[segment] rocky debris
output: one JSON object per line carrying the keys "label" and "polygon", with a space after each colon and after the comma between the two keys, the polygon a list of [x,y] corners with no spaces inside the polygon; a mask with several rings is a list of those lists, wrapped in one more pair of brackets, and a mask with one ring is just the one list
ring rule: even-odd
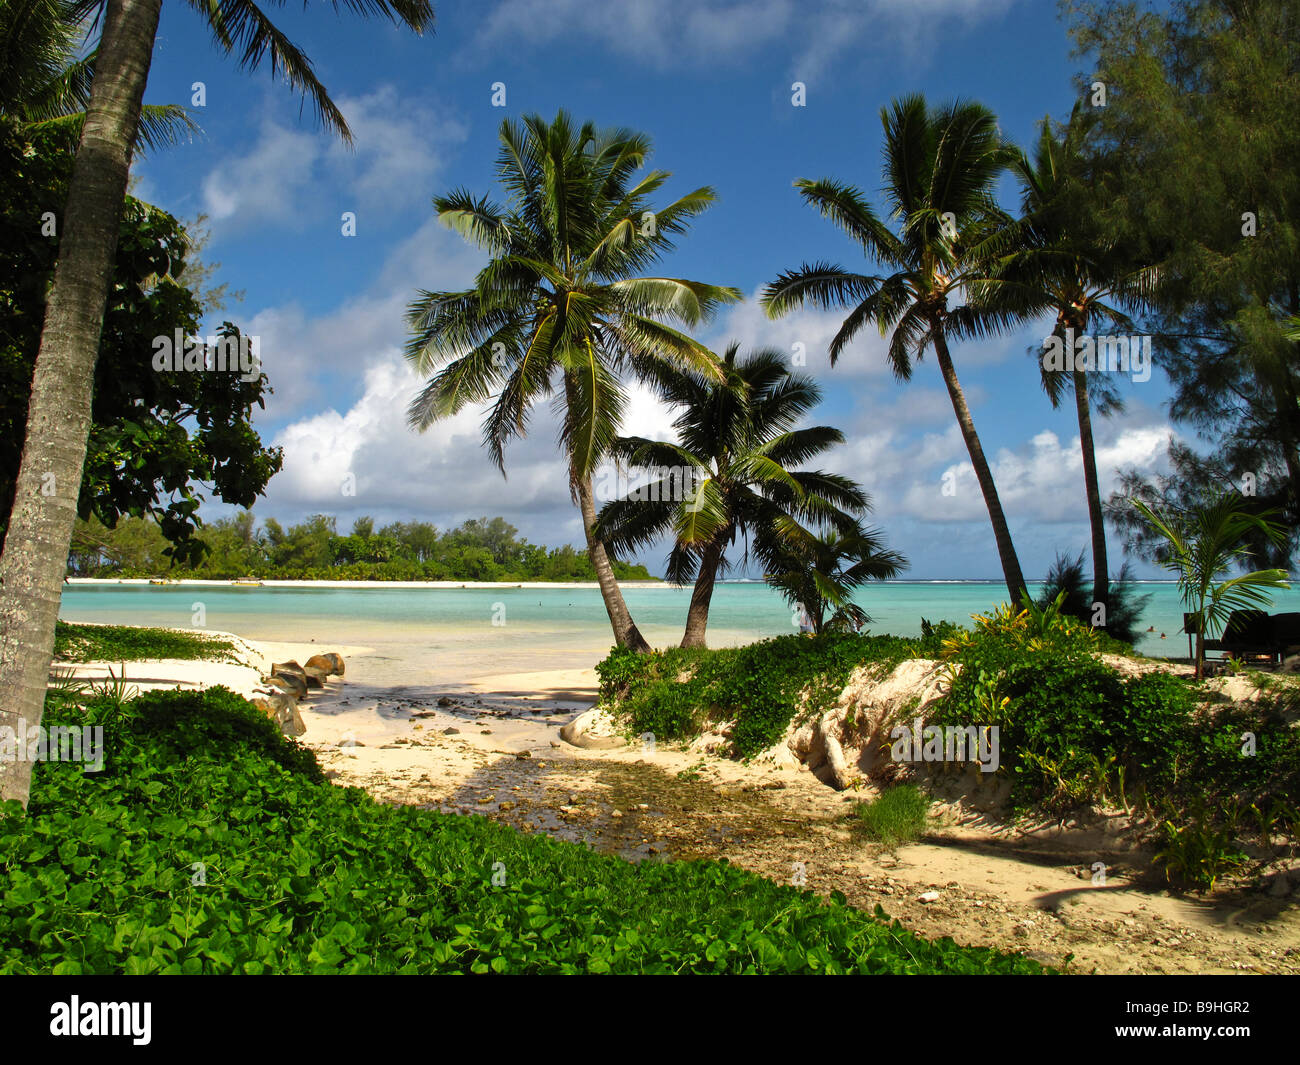
{"label": "rocky debris", "polygon": [[281,692],[271,692],[264,696],[255,697],[252,701],[253,705],[264,713],[277,724],[286,736],[295,737],[305,734],[306,727],[297,706],[297,699],[287,693]]}
{"label": "rocky debris", "polygon": [[615,732],[616,726],[608,711],[600,707],[596,707],[579,715],[560,729],[561,738],[572,745],[586,749],[609,749],[626,746],[626,740]]}
{"label": "rocky debris", "polygon": [[312,656],[305,665],[305,670],[316,669],[324,670],[325,675],[344,676],[345,666],[343,658],[338,653],[330,652]]}
{"label": "rocky debris", "polygon": [[285,735],[295,737],[303,735],[307,729],[298,707],[298,701],[307,697],[310,690],[323,689],[326,676],[343,674],[343,658],[335,653],[313,656],[304,667],[294,660],[272,664],[270,675],[262,678],[261,694],[252,700],[254,705],[277,723]]}
{"label": "rocky debris", "polygon": [[264,684],[268,687],[291,694],[296,698],[306,698],[308,688],[306,680],[302,674],[288,673],[281,672],[265,679]]}

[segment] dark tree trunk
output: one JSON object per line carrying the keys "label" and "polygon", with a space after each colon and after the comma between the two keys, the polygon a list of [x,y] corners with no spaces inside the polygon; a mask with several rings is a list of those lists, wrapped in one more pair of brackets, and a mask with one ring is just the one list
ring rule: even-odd
{"label": "dark tree trunk", "polygon": [[1099,485],[1091,420],[1090,399],[1085,371],[1074,370],[1073,383],[1081,441],[1081,448],[1091,532],[1094,579],[1093,602],[1103,604],[1105,621],[1109,624],[1108,588],[1109,584],[1106,534]]}
{"label": "dark tree trunk", "polygon": [[[23,451],[0,569],[0,727],[36,729],[40,724],[53,649],[54,633],[80,490],[91,420],[94,374],[134,143],[162,0],[107,0],[100,54],[64,211],[58,259],[33,376]],[[31,763],[0,760],[0,799],[29,800]]]}
{"label": "dark tree trunk", "polygon": [[632,619],[623,597],[604,544],[593,536],[592,531],[596,522],[596,515],[591,477],[578,475],[575,471],[573,475],[582,517],[588,552],[597,576],[602,596],[617,644],[639,652],[647,652],[651,649]]}
{"label": "dark tree trunk", "polygon": [[716,575],[722,560],[724,550],[721,536],[707,544],[702,554],[689,608],[684,636],[681,642],[681,647],[706,647],[705,636],[711,600],[716,581]]}
{"label": "dark tree trunk", "polygon": [[993,529],[1000,559],[1012,606],[1019,606],[1028,592],[990,469],[974,426],[972,417],[954,368],[942,327],[934,329],[934,344],[937,358],[969,456],[980,486]]}

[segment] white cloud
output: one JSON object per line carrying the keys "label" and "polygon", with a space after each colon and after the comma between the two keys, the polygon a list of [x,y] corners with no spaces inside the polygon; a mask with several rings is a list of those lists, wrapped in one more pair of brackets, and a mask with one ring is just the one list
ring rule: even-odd
{"label": "white cloud", "polygon": [[392,85],[385,85],[362,97],[341,97],[337,102],[354,134],[354,144],[349,148],[330,132],[300,130],[269,117],[262,120],[256,140],[245,154],[226,159],[202,181],[203,210],[226,227],[268,222],[299,228],[318,215],[326,188],[335,201],[330,207],[358,212],[358,225],[367,223],[362,212],[373,209],[375,218],[429,198],[446,150],[464,139],[465,127],[427,104],[401,95]]}
{"label": "white cloud", "polygon": [[277,125],[271,118],[262,120],[257,141],[249,152],[210,172],[202,183],[204,210],[215,223],[248,222],[266,218],[283,219],[294,215],[293,208],[311,182],[314,169],[324,150],[321,135]]}
{"label": "white cloud", "polygon": [[[940,523],[986,521],[988,511],[956,425],[942,434],[925,436],[921,447],[913,452],[886,433],[875,439],[863,459],[870,473],[864,480],[877,484],[878,515],[890,512]],[[1051,430],[1041,430],[1020,446],[999,449],[989,462],[1002,506],[1010,519],[1048,524],[1086,521],[1081,452],[1078,435],[1064,442]],[[1129,426],[1102,433],[1097,460],[1103,498],[1118,487],[1117,469],[1130,467],[1149,472],[1161,465],[1170,434],[1167,425],[1150,424]]]}
{"label": "white cloud", "polygon": [[406,309],[418,290],[462,289],[482,265],[484,257],[430,216],[415,232],[392,251],[378,277],[363,286],[359,295],[328,313],[311,317],[296,303],[258,310],[243,326],[247,335],[260,337],[262,364],[274,389],[273,412],[278,418],[291,417],[309,405],[340,404],[339,388],[345,388],[344,399],[350,397],[365,368],[396,357],[407,337]]}
{"label": "white cloud", "polygon": [[586,0],[502,0],[483,21],[477,42],[481,48],[541,48],[556,41],[593,40],[606,49],[651,68],[664,69],[682,65],[734,65],[767,47],[786,47],[794,57],[791,69],[812,76],[849,49],[870,45],[906,46],[920,57],[932,53],[937,41],[953,22],[963,26],[1003,14],[1016,0],[725,0],[624,0],[616,4],[593,4]]}
{"label": "white cloud", "polygon": [[744,302],[729,306],[709,328],[706,340],[719,353],[731,342],[739,342],[742,356],[760,348],[775,348],[792,360],[802,355],[804,365],[792,364],[795,370],[815,377],[824,382],[831,375],[853,378],[882,378],[891,375],[886,356],[886,342],[874,327],[865,328],[842,353],[834,368],[830,367],[829,346],[848,312],[843,309],[824,310],[813,307],[801,308],[778,319],[770,319],[760,304],[761,288],[754,290]]}
{"label": "white cloud", "polygon": [[[396,353],[377,361],[366,371],[363,395],[344,411],[328,409],[291,423],[274,436],[272,443],[284,449],[284,468],[270,484],[266,512],[323,513],[339,515],[341,528],[355,515],[418,517],[447,526],[476,515],[500,515],[522,528],[528,538],[547,543],[581,542],[581,527],[569,495],[567,465],[558,447],[558,419],[549,404],[538,407],[526,438],[510,443],[506,455],[507,479],[496,469],[482,446],[480,428],[485,405],[468,408],[420,433],[407,426],[404,413],[422,382]],[[670,412],[641,386],[631,388],[624,432],[663,439],[672,437]]]}

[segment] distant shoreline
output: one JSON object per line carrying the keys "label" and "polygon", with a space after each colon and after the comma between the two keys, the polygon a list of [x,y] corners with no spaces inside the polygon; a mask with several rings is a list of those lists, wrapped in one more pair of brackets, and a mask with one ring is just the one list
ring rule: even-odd
{"label": "distant shoreline", "polygon": [[[541,589],[599,589],[598,582],[506,581],[502,582],[446,580],[442,581],[332,580],[295,580],[270,578],[224,579],[168,578],[162,586],[257,587],[384,588],[475,589],[505,589],[518,588]],[[65,582],[71,585],[151,585],[160,578],[88,578],[72,577]],[[619,581],[620,588],[670,588],[675,587],[661,580],[639,581]]]}
{"label": "distant shoreline", "polygon": [[[428,581],[346,580],[312,580],[267,578],[227,579],[166,578],[165,585],[224,587],[254,587],[253,580],[265,587],[357,588],[454,589],[599,589],[598,582],[526,581],[466,581],[450,580]],[[998,578],[905,578],[875,582],[886,585],[1001,585],[1006,582]],[[65,583],[81,586],[108,585],[149,585],[160,578],[71,577]],[[621,588],[665,588],[677,590],[687,586],[675,586],[664,580],[623,580],[618,582]],[[720,584],[759,585],[766,583],[759,579],[738,579],[716,582]],[[1132,583],[1143,585],[1177,584],[1174,580],[1138,579]],[[1027,581],[1031,585],[1044,583],[1042,579]]]}

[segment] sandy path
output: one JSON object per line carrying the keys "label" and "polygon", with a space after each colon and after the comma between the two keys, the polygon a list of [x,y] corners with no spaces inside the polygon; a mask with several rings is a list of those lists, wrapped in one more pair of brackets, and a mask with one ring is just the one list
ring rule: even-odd
{"label": "sandy path", "polygon": [[[309,714],[307,739],[338,782],[362,786],[378,798],[457,813],[485,815],[528,831],[540,831],[633,859],[722,858],[783,882],[800,881],[819,894],[839,890],[856,906],[882,909],[925,935],[1025,951],[1039,960],[1082,972],[1127,973],[1259,972],[1300,974],[1300,918],[1294,902],[1254,893],[1219,893],[1209,902],[1169,895],[1128,843],[1095,830],[1023,832],[973,819],[960,824],[946,808],[926,840],[886,855],[854,833],[847,818],[855,797],[832,791],[805,771],[758,767],[663,747],[586,751],[561,741],[558,729],[594,699],[594,675],[584,687],[571,670],[553,674],[482,679],[479,691],[443,694],[451,706],[404,696],[378,701],[372,712],[385,721],[382,731],[356,727],[351,734],[366,746],[338,745],[337,722],[355,720],[356,699],[345,716],[329,721],[325,706]],[[1094,861],[1106,863],[1106,884],[1092,884]],[[530,697],[510,694],[531,685],[541,692]]]}

